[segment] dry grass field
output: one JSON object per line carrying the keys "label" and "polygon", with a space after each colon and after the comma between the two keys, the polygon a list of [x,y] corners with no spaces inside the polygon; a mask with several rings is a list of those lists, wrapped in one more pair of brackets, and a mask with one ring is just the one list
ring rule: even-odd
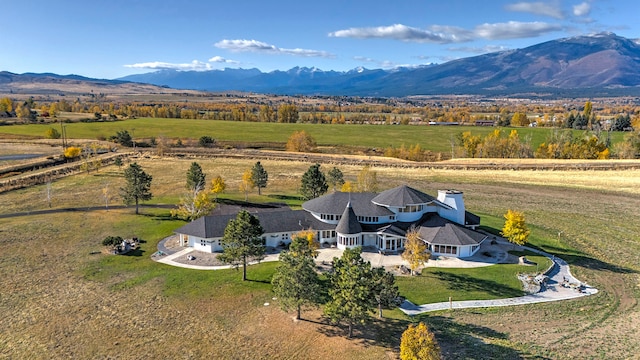
{"label": "dry grass field", "polygon": [[[206,272],[174,268],[153,262],[150,258],[158,241],[183,223],[167,218],[167,210],[143,209],[143,215],[133,216],[133,209],[82,211],[81,207],[104,206],[103,188],[108,188],[109,204],[119,204],[118,189],[123,182],[118,167],[108,166],[95,173],[71,176],[52,183],[52,207],[81,209],[44,215],[0,218],[0,309],[0,358],[195,358],[282,359],[316,358],[337,359],[396,359],[400,333],[410,320],[397,310],[385,313],[390,319],[362,327],[354,340],[344,338],[342,329],[323,324],[319,311],[302,313],[309,321],[296,322],[277,308],[268,283],[273,263],[249,268],[248,276],[255,281],[240,282],[235,271]],[[602,290],[598,295],[576,300],[525,306],[432,313],[418,317],[433,329],[447,359],[630,359],[640,351],[640,276],[640,171],[470,171],[456,170],[375,168],[381,190],[405,183],[434,195],[439,188],[464,190],[467,208],[483,217],[483,226],[500,228],[502,215],[509,207],[524,211],[532,231],[532,244],[566,259],[577,277]],[[154,203],[174,204],[183,192],[186,171],[192,159],[142,158],[136,160],[153,178]],[[300,178],[310,163],[265,160],[261,162],[269,174],[269,183],[261,197],[251,193],[249,201],[287,201],[296,204],[295,194]],[[244,199],[237,189],[242,172],[252,166],[252,160],[198,159],[209,179],[219,174],[227,181],[227,198]],[[0,214],[47,209],[45,186],[36,187],[0,194]],[[102,254],[101,240],[107,235],[138,236],[145,240],[139,253],[119,257]],[[360,166],[340,166],[347,179],[354,181]]]}

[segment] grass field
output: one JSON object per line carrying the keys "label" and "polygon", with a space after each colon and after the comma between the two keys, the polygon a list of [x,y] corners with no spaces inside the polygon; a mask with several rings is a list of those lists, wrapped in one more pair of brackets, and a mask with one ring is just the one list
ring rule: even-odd
{"label": "grass field", "polygon": [[[295,131],[304,130],[313,136],[320,146],[344,145],[383,149],[389,147],[409,146],[419,144],[424,150],[451,153],[451,143],[460,132],[469,131],[477,135],[485,135],[495,129],[491,127],[457,126],[412,126],[390,125],[351,125],[295,124],[263,123],[181,119],[141,118],[112,122],[80,123],[66,124],[67,137],[74,139],[94,139],[99,136],[108,137],[121,130],[128,130],[136,139],[156,137],[199,139],[201,136],[208,135],[218,140],[252,142],[276,142],[285,143],[290,135]],[[25,135],[44,137],[47,128],[58,125],[44,124],[4,126],[0,130],[0,134]],[[521,140],[530,137],[534,149],[548,137],[552,130],[543,128],[517,128]],[[612,133],[612,144],[622,140],[624,133]],[[507,128],[505,132],[505,137],[511,129]],[[580,130],[574,133],[581,134]]]}
{"label": "grass field", "polygon": [[[240,274],[234,271],[208,272],[174,268],[153,262],[150,258],[158,241],[183,223],[167,217],[167,210],[143,209],[143,215],[135,216],[132,209],[88,212],[80,211],[0,219],[1,270],[0,299],[5,316],[0,318],[0,357],[17,358],[285,358],[370,359],[395,358],[400,334],[410,320],[397,310],[384,312],[390,319],[358,328],[357,339],[345,339],[343,329],[325,325],[318,310],[302,312],[307,321],[296,322],[278,309],[267,284],[274,264],[264,264],[248,269],[249,282],[239,282]],[[467,209],[482,216],[483,227],[500,228],[507,208],[523,210],[532,230],[531,245],[558,255],[570,263],[575,276],[602,290],[595,296],[570,301],[492,309],[475,309],[432,313],[417,317],[431,326],[448,359],[587,358],[632,359],[640,349],[640,310],[637,303],[640,296],[640,237],[640,171],[467,171],[376,168],[381,190],[405,183],[431,194],[442,188],[464,190]],[[502,289],[486,281],[520,270],[514,267],[507,272],[487,275],[499,267],[466,271],[431,268],[416,279],[400,279],[404,295],[417,301],[445,301],[451,292],[457,301],[477,296],[493,297],[519,292],[518,284],[506,278]],[[53,208],[105,205],[101,190],[108,184],[110,204],[119,203],[117,192],[123,181],[116,166],[109,166],[96,173],[76,175],[52,183]],[[144,169],[153,176],[153,203],[175,203],[182,194],[186,170],[192,159],[137,159]],[[249,201],[295,201],[299,179],[310,163],[265,160],[261,162],[269,174],[269,183],[261,198],[251,193]],[[209,180],[220,173],[228,183],[226,198],[244,198],[237,190],[241,173],[254,163],[248,160],[198,159]],[[47,208],[44,185],[0,194],[0,214]],[[139,253],[118,257],[102,254],[100,242],[106,235],[137,236],[145,240]],[[346,178],[353,181],[361,167],[343,166]]]}

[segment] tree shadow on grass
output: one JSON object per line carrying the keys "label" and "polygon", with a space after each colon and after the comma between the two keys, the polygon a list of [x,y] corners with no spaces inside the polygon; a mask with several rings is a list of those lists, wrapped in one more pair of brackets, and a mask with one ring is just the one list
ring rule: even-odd
{"label": "tree shadow on grass", "polygon": [[459,323],[448,317],[427,315],[418,315],[414,320],[424,322],[434,334],[441,348],[442,352],[444,358],[459,359],[551,359],[544,357],[534,357],[503,345],[504,341],[509,339],[508,334],[499,332],[493,329],[479,325]]}
{"label": "tree shadow on grass", "polygon": [[114,172],[100,172],[98,173],[94,173],[93,176],[96,177],[115,177],[120,178],[124,177],[123,173],[121,172],[116,173]]}
{"label": "tree shadow on grass", "polygon": [[455,274],[443,271],[435,271],[432,274],[440,279],[450,289],[459,292],[484,292],[493,296],[504,297],[516,297],[524,295],[521,290],[512,288],[494,281],[481,279],[464,274]]}
{"label": "tree shadow on grass", "polygon": [[500,232],[502,232],[498,229],[495,229],[495,228],[484,225],[480,225],[478,228],[479,230],[484,231],[487,233],[498,236],[501,236]]}
{"label": "tree shadow on grass", "polygon": [[248,275],[246,281],[249,282],[260,283],[271,284],[271,281],[259,279],[251,279]]}
{"label": "tree shadow on grass", "polygon": [[129,251],[120,255],[124,256],[137,257],[143,256],[143,254],[147,251],[140,249],[142,248],[138,248]]}
{"label": "tree shadow on grass", "polygon": [[142,216],[150,218],[154,220],[165,221],[176,220],[176,218],[170,215],[172,214],[168,213],[162,214],[144,213],[140,212],[137,216]]}
{"label": "tree shadow on grass", "polygon": [[287,205],[279,203],[272,204],[274,203],[254,203],[246,201],[220,198],[217,200],[218,204],[234,206],[245,208],[271,209],[275,209],[280,208]]}
{"label": "tree shadow on grass", "polygon": [[[380,319],[374,318],[364,324],[356,324],[353,328],[353,335],[351,340],[366,347],[371,346],[380,346],[393,349],[399,352],[400,338],[403,332],[407,327],[410,322],[406,320],[388,319]],[[319,332],[328,337],[348,337],[348,326],[345,324],[332,324],[327,318],[323,318],[322,322],[312,321],[322,326],[318,327]]]}
{"label": "tree shadow on grass", "polygon": [[280,200],[288,200],[295,201],[302,200],[302,197],[300,196],[285,195],[277,194],[270,194],[266,197],[277,199]]}

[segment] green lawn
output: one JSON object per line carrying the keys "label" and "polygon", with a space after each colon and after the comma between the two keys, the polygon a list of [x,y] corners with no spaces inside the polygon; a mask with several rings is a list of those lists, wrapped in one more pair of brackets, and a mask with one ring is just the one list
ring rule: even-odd
{"label": "green lawn", "polygon": [[520,296],[524,295],[521,282],[517,278],[517,273],[535,273],[537,269],[544,272],[550,265],[550,260],[542,256],[537,256],[532,253],[526,253],[527,259],[540,265],[538,266],[525,266],[513,264],[499,264],[486,267],[461,269],[451,268],[428,267],[423,270],[421,275],[412,277],[397,277],[397,281],[401,294],[414,304],[422,304],[449,301],[450,296],[453,301],[474,300],[486,300]]}
{"label": "green lawn", "polygon": [[189,297],[199,298],[211,296],[220,292],[232,296],[256,292],[263,293],[268,293],[271,287],[270,282],[277,263],[271,262],[250,266],[248,270],[248,277],[250,281],[242,282],[240,271],[234,270],[202,271],[169,266],[153,261],[149,256],[157,251],[157,243],[167,235],[171,235],[173,230],[183,225],[183,221],[172,219],[167,210],[145,209],[143,215],[122,214],[114,226],[114,235],[120,235],[124,237],[138,236],[143,241],[139,249],[123,256],[102,256],[94,262],[90,262],[83,271],[83,275],[86,279],[108,283],[114,291],[131,289],[155,279],[161,279],[164,285],[164,294],[168,296]]}
{"label": "green lawn", "polygon": [[[108,137],[120,130],[127,130],[137,139],[163,136],[168,138],[197,139],[205,135],[224,141],[265,142],[276,142],[285,143],[293,131],[304,130],[313,136],[319,145],[344,145],[377,148],[398,147],[402,145],[408,146],[418,144],[424,149],[440,152],[451,152],[451,142],[460,132],[467,131],[484,136],[495,129],[491,127],[459,126],[413,126],[391,125],[340,125],[318,124],[291,124],[182,119],[141,118],[112,122],[78,123],[66,124],[67,137],[74,139],[94,139],[98,137]],[[44,137],[46,131],[52,124],[9,125],[0,128],[0,134],[25,135]],[[544,142],[552,130],[543,128],[517,128],[521,140],[530,137],[533,148]],[[612,133],[612,144],[622,140],[623,133]],[[511,129],[507,128],[505,132],[505,137]],[[574,131],[577,135],[582,132]]]}

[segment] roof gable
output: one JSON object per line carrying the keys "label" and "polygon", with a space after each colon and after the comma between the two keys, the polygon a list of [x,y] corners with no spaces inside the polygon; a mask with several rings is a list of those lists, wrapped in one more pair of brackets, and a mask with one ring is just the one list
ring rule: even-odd
{"label": "roof gable", "polygon": [[431,214],[419,225],[418,232],[421,239],[431,244],[452,245],[462,246],[467,245],[476,245],[481,243],[486,236],[480,233],[464,227],[443,218],[436,214]]}
{"label": "roof gable", "polygon": [[[255,212],[249,212],[253,215],[257,217],[266,234],[272,233],[295,232],[308,229],[321,230],[331,230],[335,226],[320,221],[304,210],[292,210],[288,208],[283,208],[277,211]],[[176,233],[205,238],[219,238],[224,235],[224,231],[229,221],[236,218],[237,214],[224,214],[220,215],[211,215],[199,218],[175,230]]]}
{"label": "roof gable", "polygon": [[342,214],[347,204],[350,202],[354,212],[358,216],[387,216],[395,214],[384,207],[372,203],[372,199],[377,195],[374,193],[361,193],[333,192],[308,201],[302,204],[303,209],[318,214],[333,214],[335,215]]}
{"label": "roof gable", "polygon": [[374,197],[371,201],[376,204],[389,207],[404,207],[408,205],[412,205],[427,204],[432,202],[437,199],[420,191],[406,185],[402,185],[382,192],[380,194]]}
{"label": "roof gable", "polygon": [[357,216],[354,212],[350,202],[348,202],[346,207],[343,212],[342,216],[335,229],[336,233],[347,234],[358,234],[362,232],[362,228],[360,224],[357,220]]}

